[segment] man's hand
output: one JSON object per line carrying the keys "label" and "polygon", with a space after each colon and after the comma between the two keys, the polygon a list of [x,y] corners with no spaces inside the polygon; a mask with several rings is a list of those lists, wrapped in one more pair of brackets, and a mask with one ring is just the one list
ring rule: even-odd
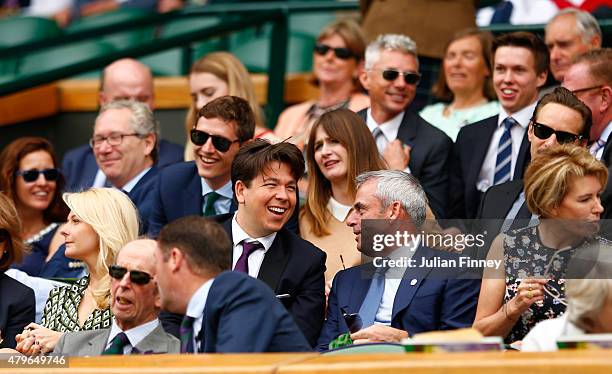
{"label": "man's hand", "polygon": [[375,324],[366,328],[351,334],[351,338],[354,344],[359,344],[377,342],[388,342],[399,343],[403,339],[408,337],[408,333],[406,331],[378,324]]}
{"label": "man's hand", "polygon": [[391,170],[404,170],[408,167],[410,159],[410,153],[411,147],[402,143],[399,139],[395,139],[387,145],[383,153],[383,157],[386,162]]}

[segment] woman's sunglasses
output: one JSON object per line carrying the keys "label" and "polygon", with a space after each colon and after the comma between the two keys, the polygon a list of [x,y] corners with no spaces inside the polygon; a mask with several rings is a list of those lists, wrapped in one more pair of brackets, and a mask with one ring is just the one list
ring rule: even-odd
{"label": "woman's sunglasses", "polygon": [[54,181],[58,180],[60,173],[59,169],[53,168],[54,169],[50,169],[38,170],[39,169],[22,170],[18,171],[14,174],[17,176],[22,176],[24,181],[30,183],[36,181],[41,173],[42,173],[46,181]]}
{"label": "woman's sunglasses", "polygon": [[204,145],[208,140],[210,138],[212,138],[212,144],[218,151],[223,152],[227,152],[232,144],[239,141],[238,139],[232,141],[226,138],[219,136],[215,135],[211,135],[205,132],[196,129],[192,129],[190,133],[190,138],[193,144],[200,146]]}
{"label": "woman's sunglasses", "polygon": [[329,50],[332,50],[337,58],[345,60],[355,57],[354,53],[348,48],[341,47],[333,48],[325,44],[317,43],[314,48],[314,52],[322,56],[326,55]]}
{"label": "woman's sunglasses", "polygon": [[[130,279],[132,283],[140,285],[144,285],[148,284],[153,277],[149,274],[145,272],[136,270],[129,270]],[[127,268],[116,265],[110,265],[109,268],[109,275],[113,278],[119,280],[123,279],[128,270]]]}
{"label": "woman's sunglasses", "polygon": [[397,70],[393,69],[386,69],[382,71],[382,76],[384,80],[391,81],[395,81],[401,73],[406,84],[411,85],[415,85],[419,83],[421,78],[420,74],[413,72],[401,72]]}
{"label": "woman's sunglasses", "polygon": [[532,125],[534,134],[538,139],[544,140],[548,139],[554,133],[559,144],[563,144],[572,143],[583,138],[583,135],[578,135],[563,131],[559,131],[555,130],[550,127],[543,124],[532,121]]}

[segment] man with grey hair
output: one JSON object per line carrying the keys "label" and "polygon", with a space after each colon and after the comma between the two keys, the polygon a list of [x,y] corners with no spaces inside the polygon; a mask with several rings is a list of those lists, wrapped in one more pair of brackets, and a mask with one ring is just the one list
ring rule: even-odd
{"label": "man with grey hair", "polygon": [[[328,350],[330,342],[342,334],[351,333],[350,337],[354,343],[371,342],[397,342],[413,334],[427,331],[455,329],[471,326],[474,320],[480,281],[456,278],[455,269],[446,274],[441,274],[425,263],[437,260],[458,260],[457,254],[433,250],[425,246],[420,234],[425,220],[426,199],[424,191],[415,177],[400,170],[384,170],[363,173],[357,177],[357,190],[353,209],[345,221],[356,235],[357,248],[362,253],[373,258],[372,262],[340,271],[334,278],[328,301],[327,318],[320,335],[317,346],[318,351]],[[384,227],[385,234],[396,234],[404,231],[404,237],[409,234],[411,239],[400,244],[385,242],[386,248],[376,248],[377,241],[375,237],[382,234],[378,229]],[[378,220],[366,222],[362,220]]]}
{"label": "man with grey hair", "polygon": [[386,34],[380,36],[367,47],[365,55],[365,68],[360,75],[361,84],[368,90],[371,101],[371,107],[358,113],[366,122],[376,141],[378,149],[391,169],[403,170],[412,174],[420,181],[428,197],[431,208],[438,218],[443,218],[446,212],[448,195],[448,176],[447,167],[452,147],[452,141],[442,132],[421,118],[410,106],[416,94],[416,87],[420,80],[416,44],[407,36],[396,34]]}
{"label": "man with grey hair", "polygon": [[600,48],[602,40],[601,31],[597,21],[590,13],[573,8],[567,8],[556,14],[548,23],[545,30],[545,42],[549,50],[550,56],[550,69],[554,77],[558,82],[562,82],[567,71],[575,57],[590,50]]}

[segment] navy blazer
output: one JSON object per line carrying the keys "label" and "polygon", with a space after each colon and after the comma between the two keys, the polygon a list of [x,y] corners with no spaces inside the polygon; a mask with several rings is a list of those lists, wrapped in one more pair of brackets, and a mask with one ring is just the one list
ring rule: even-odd
{"label": "navy blazer", "polygon": [[[437,218],[446,218],[448,206],[448,173],[449,159],[452,152],[453,141],[443,132],[430,124],[410,109],[406,109],[398,131],[397,138],[411,147],[409,165],[410,171],[420,182],[427,196],[431,208]],[[367,121],[367,108],[357,113]]]}
{"label": "navy blazer", "polygon": [[0,327],[1,335],[4,340],[0,345],[0,348],[15,348],[16,345],[15,336],[21,333],[27,324],[35,321],[35,300],[34,291],[30,288],[8,276],[4,272],[0,272]]}
{"label": "navy blazer", "polygon": [[[261,265],[258,278],[269,286],[278,295],[287,294],[291,296],[280,300],[294,318],[309,343],[313,346],[316,342],[324,320],[325,308],[324,278],[326,253],[293,233],[286,228],[282,228],[277,234]],[[233,212],[213,217],[216,221],[222,224],[230,239],[233,237],[231,226]]]}
{"label": "navy blazer", "polygon": [[[443,279],[443,277],[432,277],[431,268],[413,267],[406,270],[394,300],[392,312],[391,327],[407,331],[410,335],[427,331],[457,329],[471,326],[474,320],[481,281],[474,279]],[[369,263],[344,270],[337,273],[334,279],[328,301],[327,317],[317,344],[317,351],[326,351],[331,340],[342,334],[350,331],[343,317],[342,308],[348,313],[358,313],[369,289],[372,277],[365,275],[373,273],[374,267]],[[411,257],[420,265],[422,257],[428,259],[435,255],[444,258],[457,258],[456,254],[433,250],[422,246]]]}
{"label": "navy blazer", "polygon": [[[467,219],[475,218],[481,201],[482,193],[475,187],[493,135],[498,125],[498,115],[494,116],[466,126],[461,129],[459,133],[453,149],[453,156],[451,160],[450,185],[451,196],[450,209],[450,218]],[[527,131],[525,132],[515,164],[513,180],[522,178],[524,171],[530,160],[530,144],[528,140]]]}
{"label": "navy blazer", "polygon": [[277,299],[272,291],[261,282],[243,273],[225,271],[216,277],[209,291],[206,301],[202,331],[198,334],[203,337],[203,344],[199,352],[211,353],[216,352],[233,353],[256,352],[300,352],[312,350],[293,319]]}
{"label": "navy blazer", "polygon": [[[64,175],[66,182],[65,190],[69,192],[75,192],[87,189],[93,185],[98,168],[93,151],[90,146],[86,144],[68,151],[65,155],[62,162],[62,174]],[[159,147],[158,160],[156,165],[161,168],[178,162],[182,162],[184,158],[184,150],[182,146],[167,141],[163,139],[159,141]]]}

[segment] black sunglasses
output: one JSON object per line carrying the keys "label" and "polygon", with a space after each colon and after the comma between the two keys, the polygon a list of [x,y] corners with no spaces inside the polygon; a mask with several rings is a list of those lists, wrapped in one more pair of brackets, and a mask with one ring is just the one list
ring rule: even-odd
{"label": "black sunglasses", "polygon": [[354,53],[348,48],[341,47],[333,48],[325,44],[317,43],[314,48],[314,52],[322,56],[326,55],[330,48],[334,53],[337,58],[345,60],[351,58],[356,57]]}
{"label": "black sunglasses", "polygon": [[[136,270],[130,270],[130,279],[132,283],[140,285],[144,285],[148,284],[153,277],[149,274],[145,272]],[[109,275],[113,278],[119,280],[123,279],[128,270],[127,268],[116,265],[110,265],[109,268]]]}
{"label": "black sunglasses", "polygon": [[559,144],[563,144],[572,143],[578,140],[584,139],[582,135],[578,135],[563,131],[559,131],[555,130],[550,127],[543,124],[532,121],[533,132],[536,137],[543,140],[547,139],[554,133]]}
{"label": "black sunglasses", "polygon": [[41,173],[43,174],[44,178],[48,181],[54,181],[58,180],[60,173],[59,169],[56,168],[52,169],[37,170],[39,169],[23,170],[18,171],[14,174],[17,176],[22,176],[25,182],[30,183],[36,181]]}
{"label": "black sunglasses", "polygon": [[193,144],[200,146],[203,145],[208,141],[209,137],[212,138],[212,144],[217,150],[221,152],[225,152],[229,150],[230,146],[234,143],[239,141],[238,139],[233,141],[223,137],[215,135],[211,135],[205,132],[196,129],[192,129],[190,133],[190,138]]}
{"label": "black sunglasses", "polygon": [[395,81],[401,73],[403,75],[405,83],[411,85],[417,85],[420,81],[421,77],[420,74],[413,72],[401,72],[397,70],[393,69],[386,69],[382,71],[382,76],[384,80],[391,81]]}

